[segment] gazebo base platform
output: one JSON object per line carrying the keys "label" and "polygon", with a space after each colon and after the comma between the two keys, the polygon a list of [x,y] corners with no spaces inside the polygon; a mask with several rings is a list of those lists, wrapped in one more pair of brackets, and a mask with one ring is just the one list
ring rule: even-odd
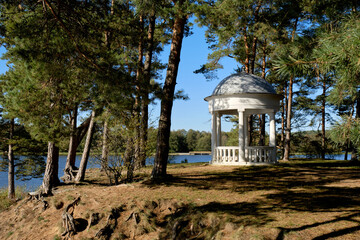
{"label": "gazebo base platform", "polygon": [[273,165],[279,163],[277,162],[234,162],[226,163],[228,162],[223,163],[219,162],[210,162],[210,165],[219,166],[251,166],[268,165]]}

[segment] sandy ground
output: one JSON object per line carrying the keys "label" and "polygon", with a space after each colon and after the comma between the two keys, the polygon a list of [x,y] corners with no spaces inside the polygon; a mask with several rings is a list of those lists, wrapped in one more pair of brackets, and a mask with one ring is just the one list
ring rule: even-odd
{"label": "sandy ground", "polygon": [[[328,161],[324,164],[306,162],[265,167],[225,167],[202,165],[182,165],[170,166],[168,172],[172,177],[160,184],[155,184],[145,179],[135,183],[107,186],[106,176],[95,169],[87,174],[87,182],[81,185],[65,185],[57,188],[54,195],[45,199],[49,204],[49,208],[43,211],[41,202],[22,200],[1,213],[0,232],[1,239],[61,239],[61,233],[65,230],[62,226],[62,215],[66,206],[79,196],[81,197],[80,203],[75,207],[73,216],[76,220],[78,232],[72,239],[93,239],[97,232],[105,226],[109,213],[115,209],[121,209],[116,219],[115,230],[111,235],[111,239],[251,239],[360,239],[360,199],[359,194],[360,180],[359,167],[345,165],[339,162]],[[90,218],[96,214],[100,221],[89,228]],[[151,170],[146,168],[142,173],[144,177]]]}

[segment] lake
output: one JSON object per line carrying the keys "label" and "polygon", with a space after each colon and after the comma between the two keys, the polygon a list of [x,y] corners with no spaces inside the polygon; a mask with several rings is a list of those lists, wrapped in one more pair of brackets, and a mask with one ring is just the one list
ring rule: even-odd
{"label": "lake", "polygon": [[[169,157],[169,163],[177,163],[186,162],[190,163],[203,162],[208,162],[212,159],[210,155],[175,155]],[[42,178],[33,178],[33,179],[26,181],[15,180],[15,186],[25,186],[29,191],[33,191],[37,189],[42,183]],[[0,172],[0,188],[5,188],[8,183],[8,177],[7,172]],[[59,156],[59,177],[63,176],[63,170],[65,166],[66,162],[66,156]],[[344,158],[344,154],[335,154],[327,156],[328,159],[343,160]],[[91,158],[89,161],[88,168],[95,168],[100,166],[94,162]],[[76,159],[76,166],[79,166],[81,155],[78,155]],[[149,158],[146,164],[153,164],[153,158]],[[304,157],[306,156],[300,155],[295,155],[291,157]],[[348,160],[351,156],[349,153]]]}
{"label": "lake", "polygon": [[[176,156],[170,156],[169,159],[170,163],[178,163],[185,162],[186,159],[188,163],[201,162],[208,162],[212,159],[210,155],[178,155]],[[42,178],[32,178],[31,180],[25,181],[15,180],[15,186],[24,186],[30,191],[35,191],[42,183]],[[8,176],[7,172],[1,172],[0,170],[0,188],[4,188],[7,187],[8,183]],[[59,177],[63,176],[63,170],[65,167],[66,161],[66,157],[68,156],[60,156],[59,159]],[[89,159],[88,168],[96,168],[100,167],[93,159]],[[76,156],[76,166],[79,166],[81,155]],[[152,164],[153,160],[153,158],[149,158],[147,162],[148,164]]]}

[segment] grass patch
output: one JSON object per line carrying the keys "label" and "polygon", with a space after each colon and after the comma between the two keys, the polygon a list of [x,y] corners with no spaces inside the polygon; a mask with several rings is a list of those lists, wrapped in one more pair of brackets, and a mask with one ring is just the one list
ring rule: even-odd
{"label": "grass patch", "polygon": [[[8,189],[6,188],[0,188],[0,212],[1,212],[7,209],[16,202],[8,198]],[[24,199],[27,194],[26,188],[21,186],[18,186],[15,191],[15,198],[18,200]]]}

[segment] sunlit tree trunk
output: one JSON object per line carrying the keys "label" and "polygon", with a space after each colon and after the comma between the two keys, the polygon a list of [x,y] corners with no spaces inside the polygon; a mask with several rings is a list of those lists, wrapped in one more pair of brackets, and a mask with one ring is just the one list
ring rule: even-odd
{"label": "sunlit tree trunk", "polygon": [[59,153],[59,149],[55,144],[54,142],[48,142],[48,151],[46,165],[42,186],[43,194],[47,195],[51,195],[52,193],[52,188],[58,184],[60,182],[58,178],[58,169]]}
{"label": "sunlit tree trunk", "polygon": [[[171,122],[171,115],[174,97],[174,94],[180,58],[181,49],[185,26],[187,19],[181,11],[175,18],[173,29],[172,40],[169,59],[168,64],[167,72],[163,89],[163,94],[161,102],[161,110],[159,122],[156,153],[154,163],[154,167],[152,173],[152,178],[160,178],[166,176],[166,171],[168,158],[169,146],[169,142]],[[184,1],[178,1],[177,4],[180,8],[183,2]]]}
{"label": "sunlit tree trunk", "polygon": [[78,145],[76,136],[77,122],[77,107],[76,105],[73,111],[73,116],[72,114],[70,122],[71,126],[71,133],[70,137],[69,146],[66,164],[65,169],[73,169],[75,168],[76,154],[77,147]]}
{"label": "sunlit tree trunk", "polygon": [[93,110],[91,116],[91,118],[87,133],[87,135],[83,152],[79,168],[78,172],[76,176],[75,181],[78,182],[84,181],[86,168],[87,166],[91,146],[92,138],[94,132],[95,118],[95,110]]}
{"label": "sunlit tree trunk", "polygon": [[[291,126],[292,110],[293,90],[293,85],[294,77],[295,76],[291,75],[289,80],[288,91],[287,106],[286,111],[287,109],[286,120],[285,136],[284,149],[284,153],[283,160],[285,161],[289,161],[290,151],[291,131]],[[291,41],[294,42],[297,26],[298,23],[298,19],[296,19],[294,24],[294,28],[293,28]]]}
{"label": "sunlit tree trunk", "polygon": [[291,132],[291,121],[292,115],[291,111],[292,109],[293,89],[293,76],[291,76],[289,81],[288,96],[287,106],[286,111],[287,109],[286,120],[285,136],[284,147],[284,153],[283,160],[285,161],[289,161],[290,150]]}

